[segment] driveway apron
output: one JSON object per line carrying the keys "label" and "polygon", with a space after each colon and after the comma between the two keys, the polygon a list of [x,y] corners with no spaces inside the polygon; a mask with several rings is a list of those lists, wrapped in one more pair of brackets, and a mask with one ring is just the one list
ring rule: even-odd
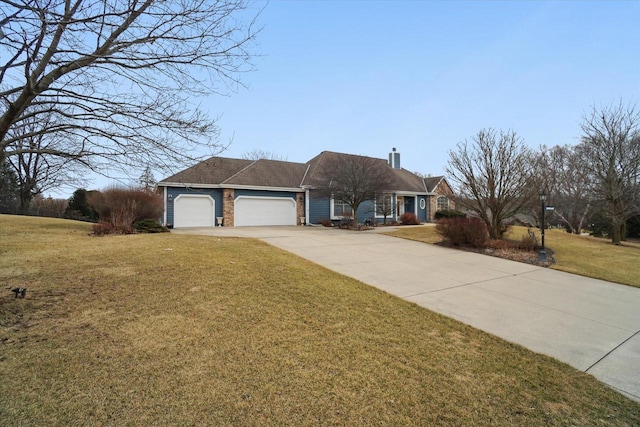
{"label": "driveway apron", "polygon": [[570,274],[527,264],[392,237],[369,231],[361,232],[310,227],[262,227],[222,228],[173,230],[178,233],[239,236],[257,238],[337,272],[356,279],[407,300],[533,350],[556,358],[594,376],[604,383],[635,400],[640,402],[640,289]]}

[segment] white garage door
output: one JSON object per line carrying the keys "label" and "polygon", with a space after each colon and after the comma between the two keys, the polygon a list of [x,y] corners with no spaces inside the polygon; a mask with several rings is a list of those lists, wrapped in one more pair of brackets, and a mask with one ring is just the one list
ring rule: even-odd
{"label": "white garage door", "polygon": [[205,195],[180,195],[175,198],[174,205],[174,227],[212,227],[215,223],[215,202],[212,197]]}
{"label": "white garage door", "polygon": [[291,198],[261,197],[240,196],[235,200],[234,217],[234,226],[264,226],[293,225],[297,225],[296,212],[296,202]]}

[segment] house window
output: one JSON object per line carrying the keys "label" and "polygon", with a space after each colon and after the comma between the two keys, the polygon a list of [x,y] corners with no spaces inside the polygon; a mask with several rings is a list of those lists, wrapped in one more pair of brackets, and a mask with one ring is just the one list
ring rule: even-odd
{"label": "house window", "polygon": [[334,209],[333,212],[333,216],[338,217],[343,217],[347,216],[348,217],[352,216],[352,208],[346,203],[342,201],[337,200],[333,200],[333,205]]}
{"label": "house window", "polygon": [[392,196],[388,194],[379,194],[381,195],[376,195],[374,209],[376,217],[388,217],[392,216],[393,212]]}
{"label": "house window", "polygon": [[437,199],[437,211],[445,210],[449,210],[449,199],[445,196],[439,196]]}

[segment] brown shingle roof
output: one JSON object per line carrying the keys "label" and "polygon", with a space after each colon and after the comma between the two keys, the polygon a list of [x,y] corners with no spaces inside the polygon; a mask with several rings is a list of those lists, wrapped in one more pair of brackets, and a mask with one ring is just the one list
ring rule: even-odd
{"label": "brown shingle roof", "polygon": [[428,177],[424,178],[425,185],[426,187],[428,192],[433,192],[437,186],[443,178],[442,176],[438,176],[434,177]]}
{"label": "brown shingle roof", "polygon": [[426,190],[424,183],[420,177],[409,171],[405,169],[395,169],[388,166],[391,168],[393,177],[393,188],[390,190],[397,191],[423,192],[427,191]]}
{"label": "brown shingle roof", "polygon": [[236,159],[219,157],[213,157],[161,181],[165,183],[197,184],[224,185],[241,185],[261,187],[271,187],[294,188],[300,187],[304,175],[307,168],[306,164],[263,159],[255,160]]}
{"label": "brown shingle roof", "polygon": [[[421,178],[405,169],[395,169],[391,167],[385,159],[373,158],[369,158],[376,167],[387,168],[391,175],[391,187],[387,190],[392,191],[425,192],[425,187]],[[338,163],[341,159],[345,159],[351,157],[364,157],[349,154],[324,151],[312,159],[308,162],[309,170],[303,183],[305,185],[318,186],[323,185],[327,179],[324,175],[324,171],[329,170],[329,166],[333,163]]]}
{"label": "brown shingle roof", "polygon": [[[236,185],[262,187],[298,188],[304,185],[313,186],[320,186],[328,178],[324,176],[328,166],[344,158],[355,157],[366,157],[349,154],[328,151],[324,151],[305,164],[265,159],[255,160],[236,159],[220,157],[212,157],[165,179],[161,183],[199,184],[222,185]],[[424,180],[406,169],[395,169],[389,166],[387,160],[368,157],[376,167],[387,168],[391,175],[391,187],[388,191],[431,192],[443,177],[424,178]]]}
{"label": "brown shingle roof", "polygon": [[165,179],[161,182],[173,183],[192,184],[219,184],[223,182],[251,164],[252,160],[226,158],[220,157],[212,157]]}
{"label": "brown shingle roof", "polygon": [[296,188],[300,187],[305,172],[308,167],[304,164],[291,162],[261,159],[254,162],[223,182],[223,184],[240,185],[268,187],[277,187]]}

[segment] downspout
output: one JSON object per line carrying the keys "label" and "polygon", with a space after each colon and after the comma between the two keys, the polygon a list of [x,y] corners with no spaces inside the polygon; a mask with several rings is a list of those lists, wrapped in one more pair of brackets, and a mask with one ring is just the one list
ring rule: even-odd
{"label": "downspout", "polygon": [[305,190],[305,221],[307,225],[310,224],[309,212],[310,208],[309,193],[309,189],[308,186]]}
{"label": "downspout", "polygon": [[167,193],[167,188],[165,185],[163,188],[163,200],[164,206],[163,223],[166,227],[167,221],[167,211],[168,207],[167,198],[168,197]]}
{"label": "downspout", "polygon": [[393,221],[397,221],[398,219],[397,213],[398,211],[397,204],[398,206],[397,193],[392,193],[392,210],[393,208],[392,215],[392,219]]}

